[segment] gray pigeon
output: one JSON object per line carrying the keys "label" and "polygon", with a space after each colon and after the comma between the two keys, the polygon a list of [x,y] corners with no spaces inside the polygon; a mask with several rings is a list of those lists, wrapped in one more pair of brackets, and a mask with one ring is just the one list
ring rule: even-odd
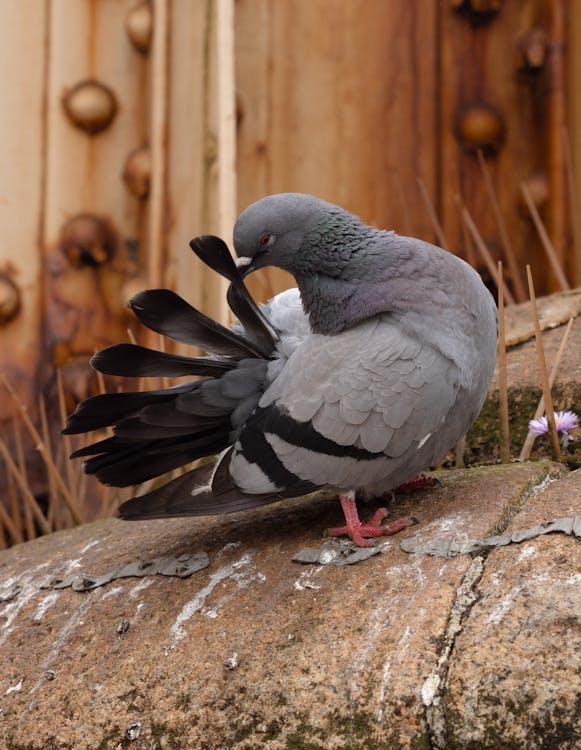
{"label": "gray pigeon", "polygon": [[[462,260],[428,243],[371,227],[349,212],[309,195],[290,193],[269,196],[249,206],[240,216],[234,228],[236,267],[223,241],[211,236],[194,239],[190,245],[202,260],[231,281],[228,300],[241,325],[225,329],[167,290],[142,291],[129,304],[143,324],[176,340],[199,345],[214,356],[193,358],[180,357],[126,344],[110,347],[94,356],[93,366],[105,373],[129,376],[206,376],[171,388],[133,393],[105,394],[80,403],[64,431],[72,434],[114,425],[114,435],[72,454],[89,456],[84,469],[110,485],[128,486],[162,474],[202,456],[220,453],[215,463],[193,469],[153,491],[122,504],[120,517],[131,519],[227,513],[301,495],[325,486],[337,488],[347,523],[330,533],[346,533],[358,546],[370,546],[369,537],[392,533],[410,522],[406,518],[384,526],[382,508],[367,524],[358,520],[356,496],[379,496],[414,479],[422,469],[437,462],[474,423],[486,396],[496,359],[497,319],[495,303],[476,272]],[[240,278],[267,265],[289,270],[299,285],[257,309]]]}

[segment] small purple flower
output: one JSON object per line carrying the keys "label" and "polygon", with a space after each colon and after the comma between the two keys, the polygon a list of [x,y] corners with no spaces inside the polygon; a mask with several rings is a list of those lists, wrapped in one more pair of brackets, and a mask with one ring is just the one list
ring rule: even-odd
{"label": "small purple flower", "polygon": [[[569,431],[578,427],[578,417],[573,411],[561,411],[554,414],[557,430],[567,436]],[[546,416],[542,416],[539,420],[529,420],[529,430],[536,436],[548,433],[549,429],[548,422]]]}

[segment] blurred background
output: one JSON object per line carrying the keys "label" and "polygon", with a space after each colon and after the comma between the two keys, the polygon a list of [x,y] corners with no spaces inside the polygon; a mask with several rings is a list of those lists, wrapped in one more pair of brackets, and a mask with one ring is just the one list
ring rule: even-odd
{"label": "blurred background", "polygon": [[[473,263],[494,292],[496,260],[504,260],[507,301],[528,300],[525,266],[531,264],[538,295],[581,285],[581,242],[576,185],[581,182],[581,3],[571,0],[25,0],[0,2],[0,132],[0,368],[5,384],[0,390],[0,494],[0,541],[11,542],[22,525],[26,537],[39,532],[35,499],[52,529],[114,509],[118,498],[108,493],[96,507],[81,500],[92,493],[64,456],[73,446],[58,435],[64,413],[89,394],[120,386],[99,380],[87,364],[95,349],[132,338],[155,346],[129,317],[125,302],[142,288],[170,287],[208,314],[227,320],[223,282],[204,270],[187,246],[195,234],[217,233],[230,242],[234,220],[242,208],[268,193],[288,191],[310,192],[359,214],[366,222],[435,242]],[[291,284],[284,272],[267,269],[249,280],[253,294],[262,301]]]}

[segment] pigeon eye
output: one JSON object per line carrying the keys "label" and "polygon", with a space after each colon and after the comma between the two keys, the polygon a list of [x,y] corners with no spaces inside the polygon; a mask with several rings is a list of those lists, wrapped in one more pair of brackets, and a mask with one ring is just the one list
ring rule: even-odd
{"label": "pigeon eye", "polygon": [[259,238],[259,242],[260,246],[265,247],[267,247],[271,245],[274,241],[274,235],[270,233],[263,233]]}

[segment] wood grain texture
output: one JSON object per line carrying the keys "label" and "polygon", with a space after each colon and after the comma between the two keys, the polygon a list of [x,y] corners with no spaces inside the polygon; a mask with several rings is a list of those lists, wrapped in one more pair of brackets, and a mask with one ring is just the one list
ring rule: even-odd
{"label": "wood grain texture", "polygon": [[[421,177],[433,196],[436,184],[436,3],[419,4],[398,0],[388,3],[358,0],[331,4],[325,0],[291,0],[274,4],[265,0],[239,0],[236,7],[236,52],[239,125],[238,138],[238,201],[241,208],[268,193],[288,191],[308,192],[344,206],[371,223],[428,238],[434,238],[429,217],[421,206],[416,178]],[[253,290],[264,297],[287,285],[289,278],[277,272],[268,272],[269,283],[254,283]],[[404,201],[412,208],[408,227]]]}
{"label": "wood grain texture", "polygon": [[[0,96],[3,114],[0,119],[1,167],[0,174],[0,271],[15,283],[19,291],[21,307],[18,315],[0,328],[0,369],[12,383],[18,383],[24,399],[31,403],[36,384],[34,378],[42,348],[40,322],[43,304],[41,283],[42,255],[39,246],[39,227],[43,206],[43,171],[45,122],[43,116],[43,70],[48,49],[45,34],[47,4],[36,0],[24,0],[18,3],[1,3],[0,8],[0,27],[11,31],[3,34],[0,49],[0,64],[3,74],[0,79]],[[14,406],[4,389],[0,389],[0,419],[5,420],[14,413]]]}
{"label": "wood grain texture", "polygon": [[[144,101],[140,85],[144,60],[130,44],[125,28],[125,16],[132,3],[127,0],[104,0],[98,3],[78,3],[73,0],[54,0],[50,5],[49,33],[51,54],[48,61],[47,96],[48,129],[46,178],[47,182],[42,241],[45,261],[45,294],[46,358],[50,364],[64,365],[65,387],[78,398],[83,394],[82,364],[95,349],[125,337],[125,322],[120,312],[124,302],[122,291],[127,262],[126,247],[138,238],[138,204],[120,179],[126,155],[142,142],[145,134],[141,120],[136,114]],[[97,135],[90,135],[71,124],[64,111],[62,101],[72,86],[85,79],[96,79],[113,89],[118,104],[118,113],[109,127]],[[77,266],[70,263],[62,248],[63,228],[72,217],[88,213],[105,223],[111,234],[112,258],[96,268],[82,263]]]}
{"label": "wood grain texture", "polygon": [[[443,4],[440,15],[441,65],[441,175],[438,187],[445,233],[455,251],[466,257],[468,250],[462,238],[461,223],[455,200],[457,193],[462,196],[487,244],[497,259],[502,257],[502,243],[475,152],[464,149],[457,137],[457,124],[463,110],[473,104],[490,105],[497,111],[504,125],[504,137],[497,153],[487,153],[487,164],[502,213],[524,278],[524,264],[531,263],[539,295],[557,288],[556,280],[549,270],[531,218],[519,199],[521,181],[539,176],[548,186],[548,202],[539,208],[562,261],[569,246],[570,232],[566,224],[567,209],[564,197],[563,145],[562,134],[565,76],[563,61],[562,29],[565,0],[528,0],[503,4],[500,12],[487,23],[473,25],[467,15],[453,10],[450,4]],[[519,69],[519,50],[525,38],[534,29],[545,31],[548,42],[547,63],[535,73]]]}
{"label": "wood grain texture", "polygon": [[[220,277],[206,268],[188,248],[189,241],[195,236],[203,234],[224,234],[230,244],[233,220],[231,201],[232,187],[222,183],[235,180],[233,154],[234,136],[233,101],[229,121],[219,134],[218,98],[222,74],[228,79],[228,70],[218,73],[218,37],[217,2],[192,2],[188,0],[174,0],[171,11],[169,68],[171,81],[168,112],[169,128],[168,132],[167,241],[167,266],[165,282],[198,308],[224,322],[227,318],[225,299],[226,282]],[[222,62],[228,67],[228,52],[222,52]],[[226,158],[221,148],[231,149]],[[228,126],[232,132],[228,143]]]}
{"label": "wood grain texture", "polygon": [[569,13],[569,20],[566,43],[567,59],[568,128],[567,139],[570,145],[571,156],[572,178],[575,188],[574,204],[571,212],[577,222],[578,245],[569,256],[569,261],[572,266],[572,281],[575,286],[581,285],[581,224],[580,220],[581,212],[581,48],[579,41],[581,37],[581,4],[575,0],[570,0],[568,9]]}

